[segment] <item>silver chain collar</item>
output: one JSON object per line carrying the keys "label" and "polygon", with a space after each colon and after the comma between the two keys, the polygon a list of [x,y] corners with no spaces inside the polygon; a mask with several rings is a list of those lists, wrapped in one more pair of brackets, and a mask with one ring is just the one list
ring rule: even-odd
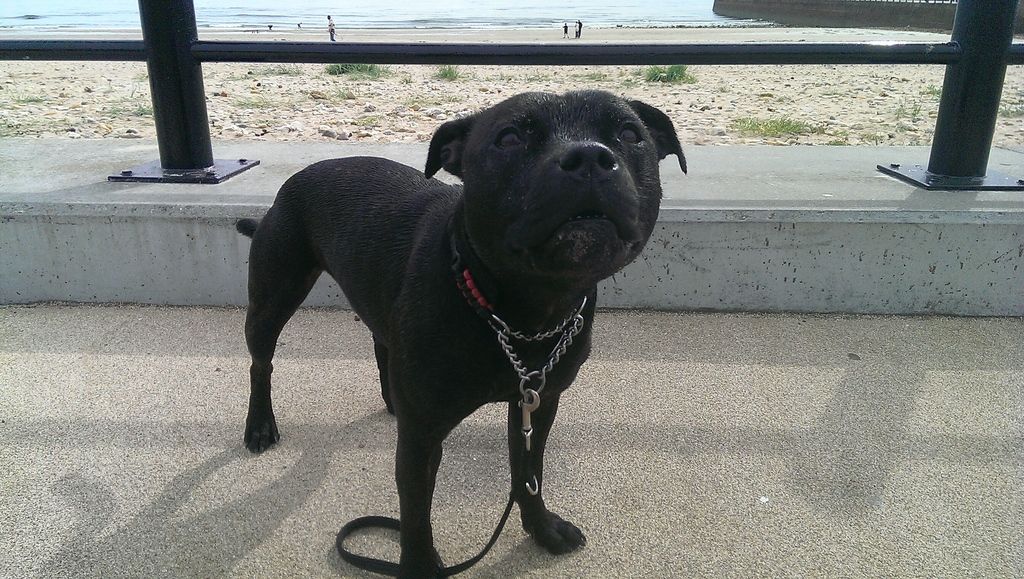
{"label": "silver chain collar", "polygon": [[[554,329],[528,336],[511,330],[503,320],[492,312],[489,323],[497,335],[498,342],[520,379],[519,389],[522,397],[518,404],[522,410],[522,420],[521,431],[524,438],[524,447],[526,452],[531,451],[533,430],[531,414],[540,407],[540,393],[545,387],[547,374],[551,371],[573,342],[574,337],[582,330],[585,322],[582,312],[588,300],[585,296],[575,312],[565,319]],[[531,371],[527,369],[511,344],[512,338],[528,341],[539,341],[555,335],[560,332],[561,336],[549,355],[547,361],[540,369]],[[534,474],[525,484],[528,494],[536,496],[540,491],[538,478]]]}
{"label": "silver chain collar", "polygon": [[[489,322],[492,328],[496,332],[498,342],[520,379],[519,389],[523,397],[527,396],[527,386],[536,381],[536,387],[529,389],[538,394],[543,390],[546,383],[546,376],[551,371],[573,342],[574,337],[582,330],[585,322],[582,313],[587,301],[585,296],[576,310],[551,330],[531,335],[527,335],[514,331],[499,317],[492,313]],[[540,341],[554,336],[560,333],[561,336],[548,357],[547,361],[540,369],[531,371],[527,369],[511,344],[512,337],[523,341]]]}

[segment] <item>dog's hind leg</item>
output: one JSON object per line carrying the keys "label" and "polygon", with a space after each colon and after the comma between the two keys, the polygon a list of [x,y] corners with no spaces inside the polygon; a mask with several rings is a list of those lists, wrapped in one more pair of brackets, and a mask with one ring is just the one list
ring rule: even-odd
{"label": "dog's hind leg", "polygon": [[321,272],[313,256],[294,238],[289,239],[277,232],[265,232],[261,230],[254,239],[250,255],[249,288],[249,302],[245,325],[246,342],[252,359],[250,371],[251,389],[244,436],[245,445],[252,452],[261,452],[280,440],[271,401],[271,376],[273,369],[272,361],[279,336],[286,323],[305,299]]}
{"label": "dog's hind leg", "polygon": [[375,336],[373,336],[374,350],[380,378],[382,397],[386,406],[388,413],[394,415],[395,413],[390,393],[388,370],[388,348]]}

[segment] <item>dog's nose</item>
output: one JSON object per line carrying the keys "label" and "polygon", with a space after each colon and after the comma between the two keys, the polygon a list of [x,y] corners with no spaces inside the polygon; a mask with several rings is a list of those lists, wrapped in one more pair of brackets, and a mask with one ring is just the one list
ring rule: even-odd
{"label": "dog's nose", "polygon": [[593,142],[574,145],[564,152],[558,160],[559,168],[577,178],[585,179],[606,177],[618,168],[614,155],[604,144]]}

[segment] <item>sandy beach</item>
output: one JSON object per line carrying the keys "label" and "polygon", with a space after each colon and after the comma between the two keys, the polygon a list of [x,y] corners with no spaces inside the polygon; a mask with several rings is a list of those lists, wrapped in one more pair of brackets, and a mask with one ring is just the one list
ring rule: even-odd
{"label": "sandy beach", "polygon": [[[587,88],[601,89],[646,101],[670,114],[686,144],[926,145],[931,142],[945,67],[924,65],[690,66],[690,82],[670,83],[647,79],[647,66],[458,66],[444,78],[436,65],[388,65],[376,77],[363,74],[330,74],[324,64],[209,63],[202,65],[213,139],[296,140],[347,140],[377,142],[425,141],[441,122],[482,108],[519,92],[535,90],[557,92]],[[0,137],[155,138],[145,63],[0,61]],[[945,42],[949,36],[935,33],[849,29],[750,28],[586,28],[582,41],[595,43],[820,42],[883,41]],[[341,42],[580,42],[562,38],[559,30],[338,30]],[[994,143],[998,146],[1024,145],[1024,66],[1008,67]],[[278,30],[200,30],[201,39],[280,41],[327,41],[326,30]],[[105,39],[140,37],[123,31],[76,32],[74,38]],[[0,39],[29,38],[26,34],[0,29]],[[54,38],[59,32],[51,31],[32,38]]]}

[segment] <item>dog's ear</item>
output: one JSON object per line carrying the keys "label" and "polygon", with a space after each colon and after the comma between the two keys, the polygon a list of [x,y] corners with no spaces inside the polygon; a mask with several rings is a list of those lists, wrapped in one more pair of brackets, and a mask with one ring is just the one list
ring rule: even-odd
{"label": "dog's ear", "polygon": [[681,169],[685,174],[687,170],[686,161],[674,127],[668,116],[657,108],[637,100],[631,100],[628,104],[640,118],[655,139],[656,148],[659,159],[663,159],[670,154],[676,155]]}
{"label": "dog's ear", "polygon": [[436,130],[430,142],[425,171],[426,177],[431,177],[443,168],[449,173],[457,177],[462,178],[462,155],[466,139],[474,123],[476,116],[470,115],[443,124]]}

